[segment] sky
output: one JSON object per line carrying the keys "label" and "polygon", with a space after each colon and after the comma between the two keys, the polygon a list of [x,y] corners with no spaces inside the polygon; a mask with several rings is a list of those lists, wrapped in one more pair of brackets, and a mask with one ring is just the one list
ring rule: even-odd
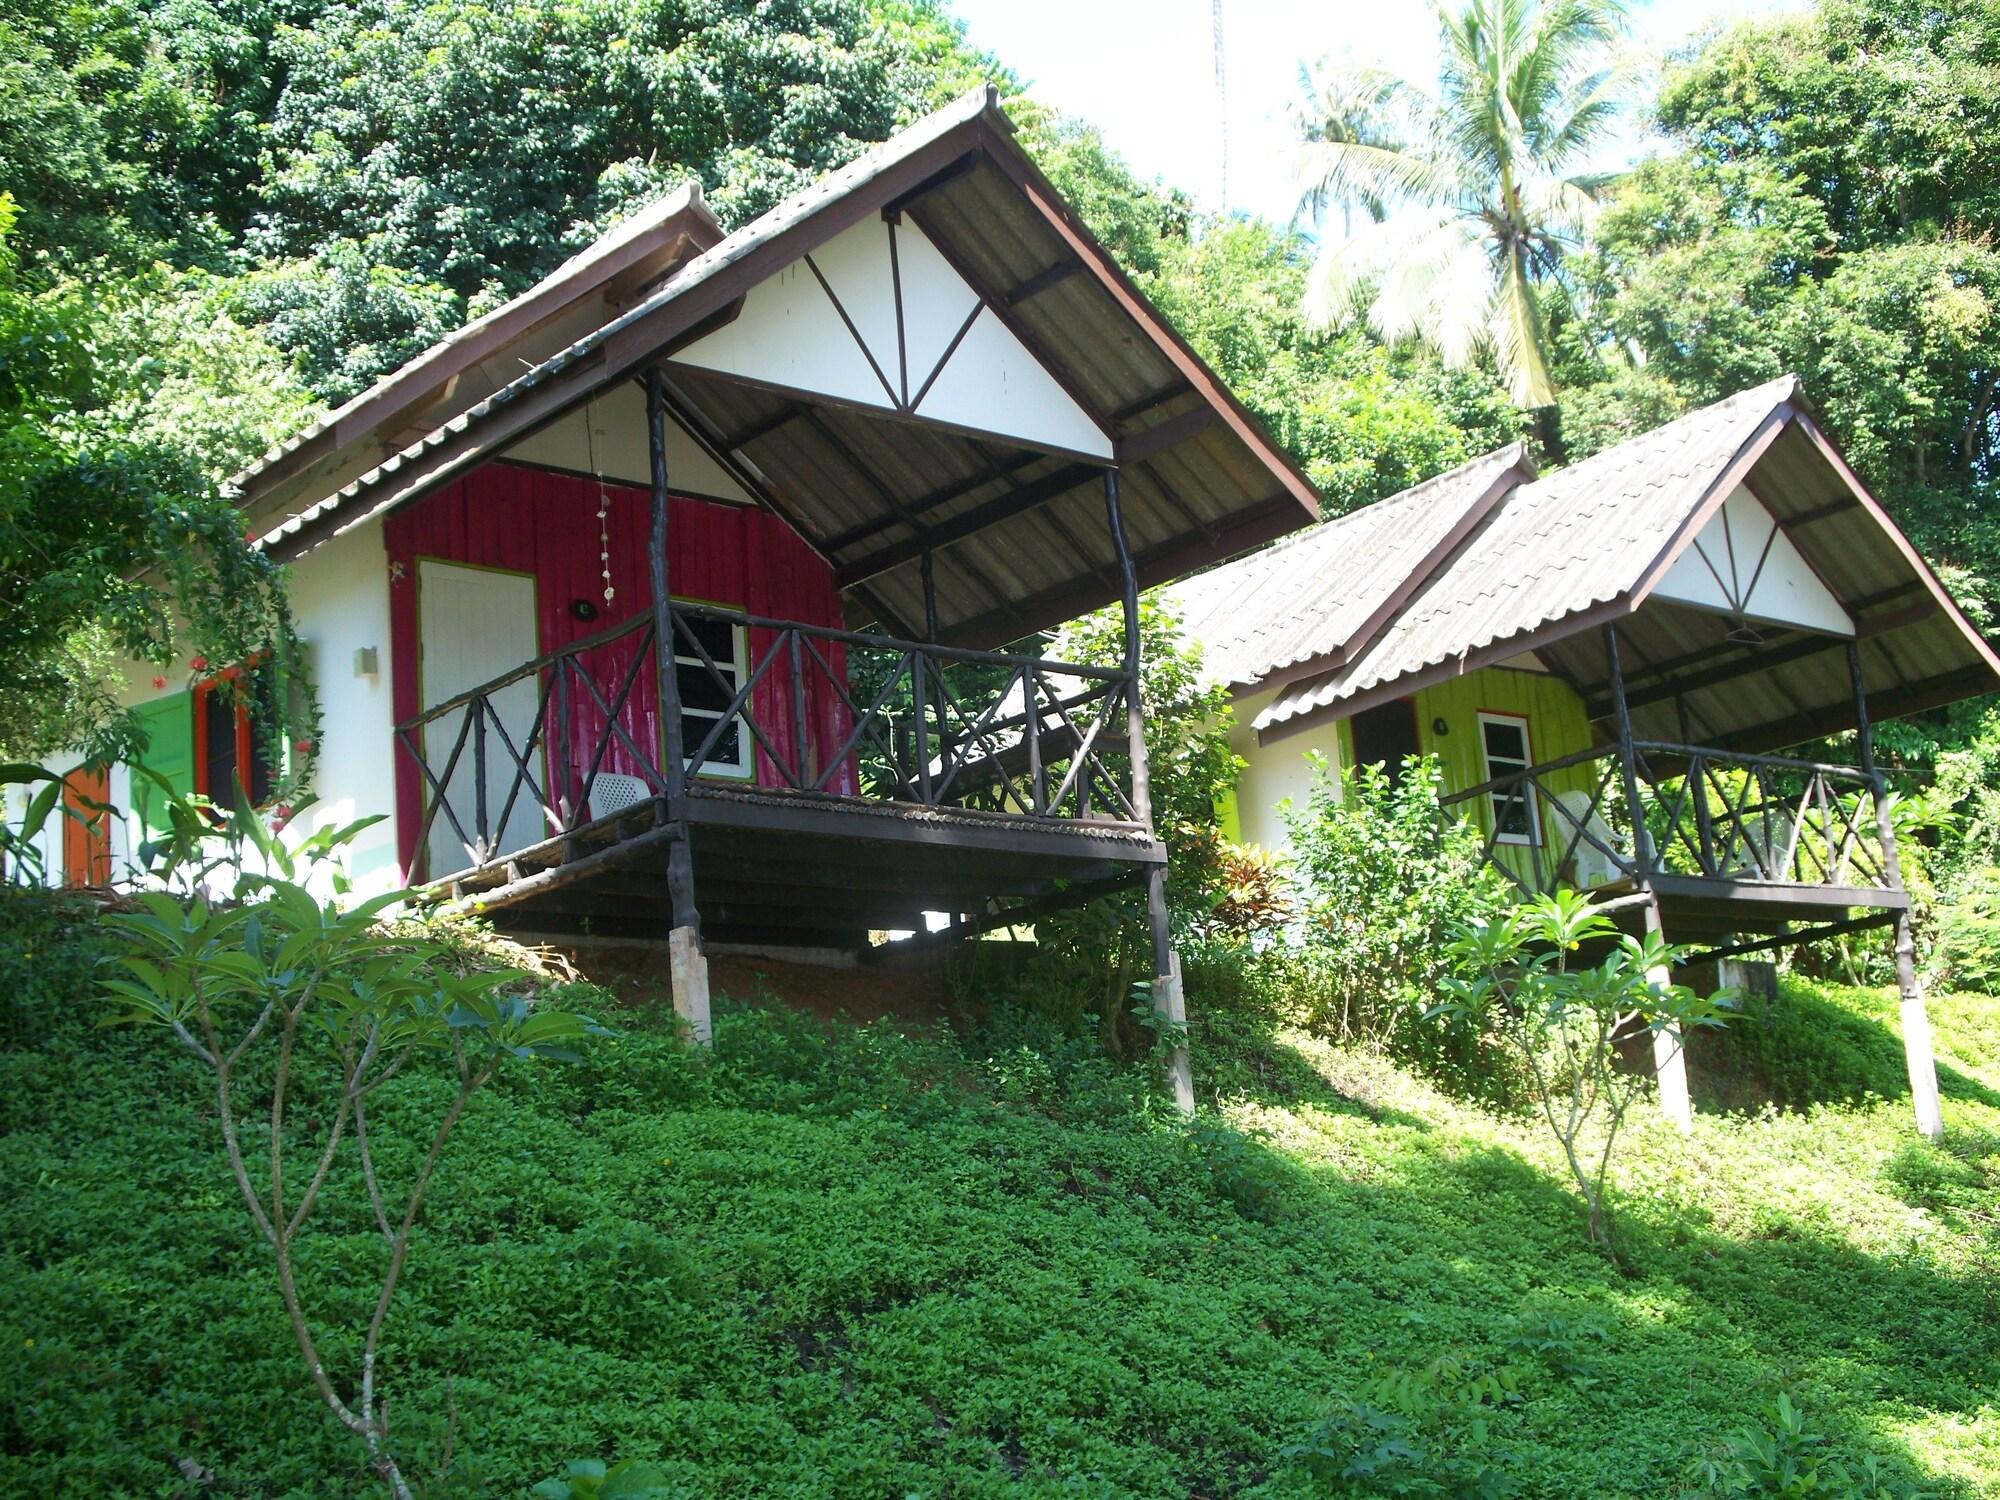
{"label": "sky", "polygon": [[[1045,102],[1095,125],[1140,174],[1183,189],[1204,209],[1216,209],[1223,179],[1219,104],[1215,78],[1211,0],[953,0],[971,43],[997,55]],[[1302,60],[1321,57],[1386,67],[1426,84],[1437,75],[1436,25],[1427,0],[1222,0],[1228,132],[1227,209],[1285,221],[1294,209],[1292,134],[1286,115]],[[1631,44],[1652,54],[1676,47],[1711,21],[1799,8],[1804,0],[1634,0]],[[1588,165],[1604,171],[1628,166],[1648,149],[1636,119]]]}

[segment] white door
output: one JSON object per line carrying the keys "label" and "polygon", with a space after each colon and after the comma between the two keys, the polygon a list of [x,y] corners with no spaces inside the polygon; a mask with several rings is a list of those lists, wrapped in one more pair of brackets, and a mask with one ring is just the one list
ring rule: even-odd
{"label": "white door", "polygon": [[[532,575],[425,560],[418,562],[418,595],[421,699],[424,711],[531,662],[539,654],[535,579]],[[495,837],[495,853],[509,852],[548,837],[536,792],[545,782],[545,757],[525,752],[537,702],[537,678],[529,675],[492,693],[485,727],[486,811],[489,837]],[[446,785],[446,800],[468,840],[479,837],[474,728]],[[441,805],[428,832],[428,875],[432,880],[468,867],[473,859]],[[425,728],[423,750],[432,774],[442,779],[468,709],[456,709]],[[503,825],[499,817],[518,776],[517,763],[493,726],[496,717],[534,777],[535,789],[523,782]],[[434,789],[425,782],[426,806]]]}

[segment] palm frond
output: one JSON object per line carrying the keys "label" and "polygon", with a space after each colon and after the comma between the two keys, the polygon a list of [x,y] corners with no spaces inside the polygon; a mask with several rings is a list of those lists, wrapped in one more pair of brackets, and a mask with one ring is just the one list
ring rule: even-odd
{"label": "palm frond", "polygon": [[1546,334],[1538,298],[1529,277],[1523,248],[1511,246],[1502,259],[1494,298],[1490,340],[1495,359],[1515,405],[1528,410],[1555,404],[1556,396],[1545,358]]}
{"label": "palm frond", "polygon": [[1402,202],[1433,204],[1457,201],[1459,180],[1436,159],[1427,153],[1352,141],[1309,141],[1299,147],[1295,168],[1301,205],[1343,200],[1388,204]]}

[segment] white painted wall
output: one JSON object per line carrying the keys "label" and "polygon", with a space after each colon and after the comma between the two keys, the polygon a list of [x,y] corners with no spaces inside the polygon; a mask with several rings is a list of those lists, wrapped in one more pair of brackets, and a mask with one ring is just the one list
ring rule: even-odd
{"label": "white painted wall", "polygon": [[1302,806],[1311,786],[1314,771],[1307,758],[1314,751],[1324,756],[1329,767],[1337,771],[1341,763],[1337,723],[1323,723],[1268,746],[1259,746],[1252,724],[1259,712],[1275,697],[1278,689],[1267,689],[1235,699],[1231,747],[1246,763],[1237,784],[1236,803],[1241,842],[1279,851],[1290,848],[1281,805],[1289,800]]}
{"label": "white painted wall", "polygon": [[[349,849],[347,867],[360,896],[393,889],[400,883],[394,828],[394,764],[387,565],[380,521],[372,521],[308,553],[292,566],[292,602],[295,621],[308,655],[322,710],[321,741],[310,788],[317,801],[294,820],[286,835],[293,845],[316,828],[381,813],[389,819],[365,831]],[[136,838],[131,774],[123,765],[112,767],[108,792],[114,813],[110,836],[114,878],[122,883],[134,877],[132,855]],[[182,660],[163,673],[143,664],[126,664],[119,701],[129,707],[188,689],[192,673]],[[356,650],[374,647],[380,672],[372,678],[355,675]],[[67,772],[81,763],[74,752],[49,758],[47,768]],[[59,871],[60,830],[52,832],[51,868]]]}
{"label": "white painted wall", "polygon": [[[321,740],[311,789],[318,800],[297,822],[302,831],[376,814],[390,815],[351,845],[348,867],[358,892],[365,895],[395,888],[400,879],[393,819],[395,796],[388,567],[379,518],[316,549],[293,564],[292,604],[298,630],[307,647],[322,712]],[[365,647],[375,648],[379,670],[373,678],[355,675],[355,652]]]}

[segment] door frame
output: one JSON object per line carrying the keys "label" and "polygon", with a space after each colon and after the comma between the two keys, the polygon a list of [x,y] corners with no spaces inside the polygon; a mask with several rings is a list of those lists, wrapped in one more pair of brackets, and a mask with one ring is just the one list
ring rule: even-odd
{"label": "door frame", "polygon": [[[455,558],[424,553],[412,554],[409,576],[412,590],[413,641],[415,658],[413,665],[417,710],[419,715],[428,711],[424,682],[425,672],[423,584],[424,564],[433,563],[471,571],[529,580],[533,594],[531,614],[535,637],[535,649],[522,665],[543,655],[540,577],[536,572],[462,561]],[[428,838],[419,840],[424,809],[429,800],[428,788],[420,772],[417,776],[418,799],[417,810],[418,827],[412,830],[412,876],[430,879]],[[545,733],[539,753],[544,791],[550,787],[547,737]],[[429,764],[427,727],[419,727],[418,754]],[[538,805],[538,821],[543,815]],[[540,685],[537,679],[536,690],[539,696]]]}

